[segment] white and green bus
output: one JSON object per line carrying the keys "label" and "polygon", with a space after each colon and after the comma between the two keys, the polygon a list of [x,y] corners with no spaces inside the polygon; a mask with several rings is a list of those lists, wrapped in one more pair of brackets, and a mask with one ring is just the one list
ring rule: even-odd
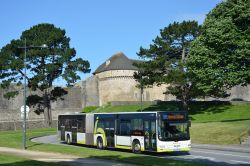
{"label": "white and green bus", "polygon": [[188,120],[188,116],[187,112],[176,111],[174,112],[130,112],[108,113],[84,113],[64,114],[58,116],[58,138],[62,141],[68,143],[90,145],[95,146],[99,149],[108,148],[114,148],[129,149],[136,153],[140,153],[142,151],[165,152],[184,151],[190,151],[191,145],[189,130],[190,124]]}

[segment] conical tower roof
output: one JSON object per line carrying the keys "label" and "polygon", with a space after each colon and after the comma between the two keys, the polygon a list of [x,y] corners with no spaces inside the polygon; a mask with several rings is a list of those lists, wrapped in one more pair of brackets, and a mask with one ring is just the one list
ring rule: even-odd
{"label": "conical tower roof", "polygon": [[134,60],[128,59],[128,57],[123,54],[125,53],[120,52],[115,54],[107,60],[97,68],[93,74],[97,74],[105,71],[114,70],[139,70],[132,64],[136,61]]}

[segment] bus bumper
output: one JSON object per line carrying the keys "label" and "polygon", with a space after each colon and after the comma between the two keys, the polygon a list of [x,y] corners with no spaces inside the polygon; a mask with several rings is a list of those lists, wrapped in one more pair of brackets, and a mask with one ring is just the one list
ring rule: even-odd
{"label": "bus bumper", "polygon": [[175,152],[182,151],[186,152],[191,150],[191,141],[189,140],[185,140],[187,141],[171,141],[167,142],[159,141],[158,144],[157,148],[157,152]]}

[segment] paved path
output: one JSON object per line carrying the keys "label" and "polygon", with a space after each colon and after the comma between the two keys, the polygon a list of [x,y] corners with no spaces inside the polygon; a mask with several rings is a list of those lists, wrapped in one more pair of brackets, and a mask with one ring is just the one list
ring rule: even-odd
{"label": "paved path", "polygon": [[40,152],[36,151],[24,150],[16,149],[12,148],[0,147],[0,154],[6,154],[23,157],[23,158],[27,158],[33,160],[47,162],[53,162],[65,164],[71,166],[116,166],[126,166],[129,164],[124,164],[108,160],[95,159],[85,158],[81,158],[77,156],[69,155],[62,154],[58,153]]}
{"label": "paved path", "polygon": [[218,145],[202,144],[192,144],[192,148],[203,149],[214,150],[227,151],[232,152],[236,152],[249,153],[250,156],[250,144],[232,145]]}
{"label": "paved path", "polygon": [[[221,166],[250,166],[250,146],[242,145],[223,146],[219,145],[194,144],[193,143],[192,148],[192,149],[189,154],[178,153],[170,154],[151,154],[145,153],[145,155],[148,155],[160,158],[172,159],[189,161],[196,162],[205,163],[210,165]],[[56,135],[52,135],[52,136],[39,137],[32,140],[32,141],[42,143],[60,144],[60,143],[57,139]],[[61,144],[67,146],[69,145]]]}
{"label": "paved path", "polygon": [[246,140],[241,144],[245,145],[249,145],[250,147],[250,135],[247,140]]}
{"label": "paved path", "polygon": [[[195,147],[197,148],[192,148],[189,155],[183,155],[171,156],[170,158],[182,160],[194,161],[198,162],[205,163],[216,166],[250,166],[250,153],[235,151],[231,151],[228,149],[223,149],[217,150],[211,149],[199,148]],[[165,158],[169,158],[169,156],[164,156]]]}

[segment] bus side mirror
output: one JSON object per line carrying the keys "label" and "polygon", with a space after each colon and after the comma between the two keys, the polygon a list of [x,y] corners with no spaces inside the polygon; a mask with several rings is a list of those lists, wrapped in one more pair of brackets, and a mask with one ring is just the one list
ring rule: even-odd
{"label": "bus side mirror", "polygon": [[188,121],[188,126],[191,127],[191,121]]}

